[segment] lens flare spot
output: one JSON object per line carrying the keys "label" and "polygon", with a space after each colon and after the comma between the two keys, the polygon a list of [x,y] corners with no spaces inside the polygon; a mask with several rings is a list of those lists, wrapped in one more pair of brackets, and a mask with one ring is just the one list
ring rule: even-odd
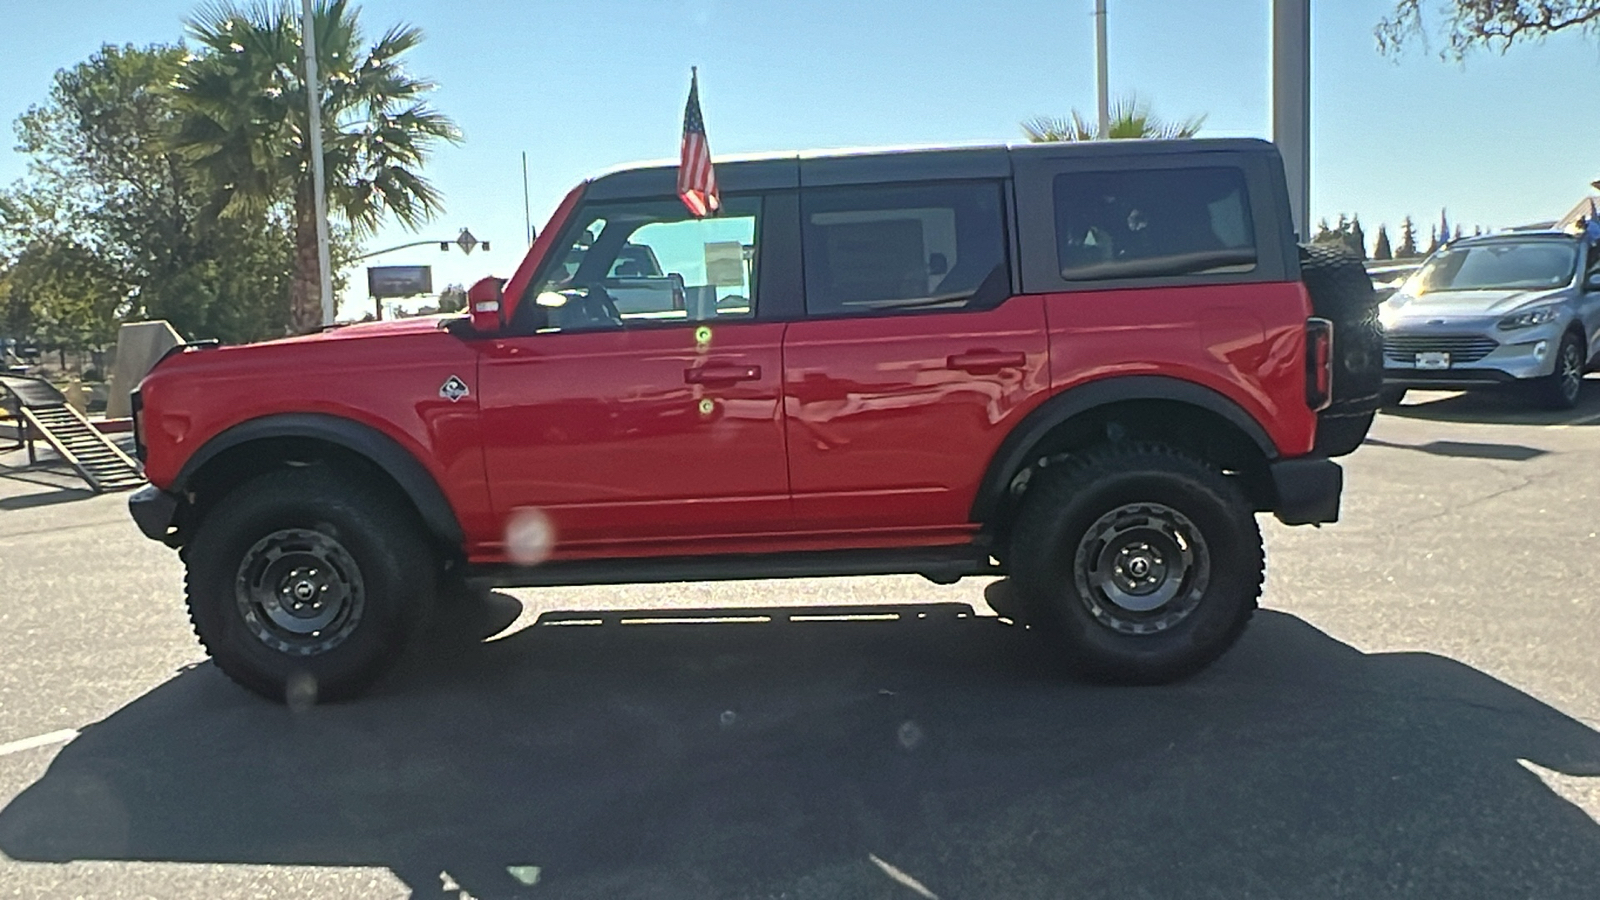
{"label": "lens flare spot", "polygon": [[301,712],[308,710],[318,702],[318,685],[314,676],[306,672],[295,672],[288,677],[285,686],[285,703],[292,711]]}
{"label": "lens flare spot", "polygon": [[908,720],[899,727],[896,735],[899,744],[906,750],[915,750],[924,740],[925,735],[920,726],[913,721]]}
{"label": "lens flare spot", "polygon": [[505,534],[505,544],[508,557],[514,562],[521,565],[536,565],[548,559],[556,542],[554,526],[548,515],[538,508],[524,507],[513,511],[507,518]]}
{"label": "lens flare spot", "polygon": [[702,416],[711,416],[715,411],[715,404],[713,400],[709,398],[704,398],[699,401],[698,406],[699,411]]}
{"label": "lens flare spot", "polygon": [[712,340],[712,330],[709,326],[701,325],[694,332],[697,349],[703,351],[709,348]]}

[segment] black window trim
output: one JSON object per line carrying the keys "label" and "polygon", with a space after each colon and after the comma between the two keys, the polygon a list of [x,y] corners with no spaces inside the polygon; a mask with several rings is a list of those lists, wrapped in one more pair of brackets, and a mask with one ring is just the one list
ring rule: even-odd
{"label": "black window trim", "polygon": [[[1016,214],[1013,178],[977,177],[944,178],[899,179],[868,182],[849,182],[802,185],[796,211],[801,253],[800,305],[803,319],[811,321],[828,321],[884,318],[923,315],[980,313],[997,309],[1012,297],[1020,293],[1020,270],[1016,234]],[[967,296],[962,306],[922,306],[886,307],[874,310],[852,312],[822,311],[813,312],[805,305],[804,258],[805,250],[804,195],[812,191],[842,191],[902,187],[929,187],[950,184],[988,184],[1000,190],[1001,208],[1000,222],[1003,253],[1001,263],[1007,270],[1004,280],[1005,290],[994,290],[993,295],[978,303],[970,302],[981,292],[992,287],[993,270]]]}
{"label": "black window trim", "polygon": [[[1273,178],[1275,156],[1262,152],[1207,151],[1203,152],[1102,157],[1014,158],[1018,213],[1021,291],[1028,294],[1085,292],[1137,288],[1268,283],[1294,281],[1300,276],[1291,223],[1287,222],[1287,193],[1280,167]],[[1100,172],[1123,173],[1140,170],[1179,170],[1199,168],[1233,168],[1242,171],[1249,200],[1248,209],[1255,231],[1257,263],[1251,271],[1082,279],[1063,276],[1058,261],[1054,185],[1056,176]]]}

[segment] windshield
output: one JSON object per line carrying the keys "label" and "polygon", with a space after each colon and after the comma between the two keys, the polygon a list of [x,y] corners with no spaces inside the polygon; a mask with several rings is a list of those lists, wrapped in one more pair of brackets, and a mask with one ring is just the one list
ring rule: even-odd
{"label": "windshield", "polygon": [[1416,295],[1437,291],[1462,290],[1548,289],[1565,285],[1572,279],[1576,264],[1576,247],[1570,242],[1553,240],[1486,243],[1442,250],[1429,259],[1407,286],[1407,292]]}

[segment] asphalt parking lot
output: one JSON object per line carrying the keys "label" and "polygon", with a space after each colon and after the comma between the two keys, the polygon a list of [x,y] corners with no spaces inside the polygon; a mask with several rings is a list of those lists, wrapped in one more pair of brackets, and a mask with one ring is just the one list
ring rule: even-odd
{"label": "asphalt parking lot", "polygon": [[[245,694],[205,663],[181,608],[181,569],[174,553],[141,538],[126,516],[124,495],[88,496],[61,468],[21,469],[19,454],[0,455],[0,897],[390,897],[759,898],[1600,897],[1600,380],[1591,379],[1576,412],[1528,412],[1516,396],[1419,395],[1379,419],[1366,446],[1348,459],[1344,521],[1320,530],[1265,524],[1270,562],[1264,608],[1237,649],[1196,679],[1163,688],[1109,688],[1063,681],[1035,635],[991,616],[979,580],[942,588],[912,577],[516,591],[523,613],[494,640],[417,659],[362,702],[292,711]],[[709,609],[753,611],[737,624],[635,623]],[[847,621],[794,620],[790,613],[825,605],[874,615]]]}

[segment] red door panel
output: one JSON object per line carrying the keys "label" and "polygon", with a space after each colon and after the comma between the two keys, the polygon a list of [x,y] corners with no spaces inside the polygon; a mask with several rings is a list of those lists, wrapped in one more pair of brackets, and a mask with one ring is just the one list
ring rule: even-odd
{"label": "red door panel", "polygon": [[1049,320],[1054,388],[1059,391],[1090,381],[1120,375],[1165,375],[1200,384],[1226,395],[1267,428],[1281,455],[1294,457],[1311,451],[1317,417],[1305,401],[1305,319],[1310,313],[1309,301],[1300,282],[1148,289],[1137,288],[1042,295]]}
{"label": "red door panel", "polygon": [[989,311],[815,320],[790,324],[784,345],[789,457],[796,526],[802,531],[850,531],[888,529],[937,542],[960,540],[970,533],[969,510],[985,468],[1009,429],[1046,396],[1049,384],[1046,331],[1042,298],[1018,296]]}
{"label": "red door panel", "polygon": [[696,544],[717,535],[784,530],[790,521],[782,419],[779,413],[782,324],[744,323],[712,326],[539,334],[484,342],[480,377],[485,453],[492,502],[501,517],[523,506],[543,509],[556,529],[556,557],[716,551]]}

